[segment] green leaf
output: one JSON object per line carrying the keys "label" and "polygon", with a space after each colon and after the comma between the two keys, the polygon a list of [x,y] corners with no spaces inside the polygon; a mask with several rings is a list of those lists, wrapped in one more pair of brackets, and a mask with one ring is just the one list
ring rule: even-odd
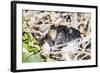
{"label": "green leaf", "polygon": [[34,49],[32,47],[25,43],[23,43],[23,48],[24,48],[29,52],[34,52]]}
{"label": "green leaf", "polygon": [[41,59],[40,54],[35,54],[35,55],[23,52],[22,61],[23,63],[27,63],[38,62],[43,62],[43,59]]}
{"label": "green leaf", "polygon": [[30,37],[29,37],[28,33],[24,32],[23,33],[23,40],[26,41],[24,40],[29,40]]}
{"label": "green leaf", "polygon": [[24,48],[29,52],[33,52],[33,54],[38,54],[36,53],[40,52],[40,47],[38,45],[34,45],[34,47],[30,46],[28,45],[30,44],[23,43],[23,48]]}

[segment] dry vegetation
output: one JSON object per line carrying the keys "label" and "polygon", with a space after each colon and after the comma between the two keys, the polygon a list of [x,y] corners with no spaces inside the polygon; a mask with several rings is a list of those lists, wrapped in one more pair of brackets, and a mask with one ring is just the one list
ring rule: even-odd
{"label": "dry vegetation", "polygon": [[[91,14],[90,13],[86,13],[70,12],[66,12],[48,11],[33,11],[23,10],[23,34],[24,38],[23,42],[25,42],[25,44],[27,39],[28,39],[27,43],[29,44],[26,45],[30,45],[31,48],[30,48],[23,46],[23,52],[27,52],[26,51],[33,54],[33,55],[38,54],[43,60],[44,61],[51,61],[51,59],[55,61],[59,61],[76,60],[90,60],[91,58],[91,35],[90,37],[91,31],[90,22],[91,18]],[[59,32],[63,35],[57,35],[58,33],[57,31],[59,26],[59,29],[63,29],[60,27],[62,26],[67,29],[68,29],[68,32],[64,33],[65,34],[70,34],[70,33],[76,38],[72,38],[68,35],[65,38],[69,39],[67,40],[69,41],[61,40],[59,41],[64,43],[61,44],[56,44],[57,40],[56,42],[55,39],[58,40],[57,37],[57,36],[64,37],[62,32],[62,31]],[[50,41],[54,41],[55,43],[52,44]],[[24,33],[28,34],[26,35],[26,37]],[[79,36],[76,35],[79,33]],[[77,34],[74,34],[75,33]],[[75,37],[76,36],[78,37]],[[70,39],[72,40],[69,40]]]}

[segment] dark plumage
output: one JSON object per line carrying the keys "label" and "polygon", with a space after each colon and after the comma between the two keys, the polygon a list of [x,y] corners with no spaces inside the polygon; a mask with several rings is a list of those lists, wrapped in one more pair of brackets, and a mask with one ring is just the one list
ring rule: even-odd
{"label": "dark plumage", "polygon": [[[73,40],[77,38],[78,38],[82,37],[80,36],[80,32],[74,28],[72,27],[68,28],[65,26],[60,26],[56,27],[50,28],[57,31],[56,38],[53,40],[51,41],[55,44],[54,45],[62,44]],[[55,35],[55,34],[54,33],[54,35]]]}

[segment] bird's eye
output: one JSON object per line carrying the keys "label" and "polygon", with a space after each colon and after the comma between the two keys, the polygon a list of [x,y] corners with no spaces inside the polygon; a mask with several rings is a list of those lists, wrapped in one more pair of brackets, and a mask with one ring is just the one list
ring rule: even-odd
{"label": "bird's eye", "polygon": [[77,39],[75,40],[78,42],[81,40]]}

